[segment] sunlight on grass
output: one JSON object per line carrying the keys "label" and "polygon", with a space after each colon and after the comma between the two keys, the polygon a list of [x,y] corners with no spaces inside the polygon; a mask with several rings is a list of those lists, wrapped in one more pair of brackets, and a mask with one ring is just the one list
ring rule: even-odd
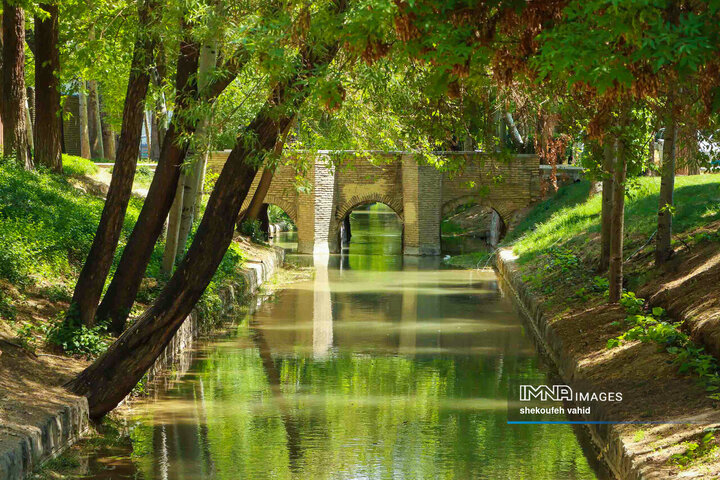
{"label": "sunlight on grass", "polygon": [[[584,181],[561,188],[557,195],[539,204],[508,237],[503,244],[512,245],[521,262],[529,261],[548,250],[552,245],[568,243],[582,244],[589,249],[598,249],[601,207],[601,194],[588,197],[591,183]],[[697,175],[693,176],[678,176],[675,185],[675,200],[676,212],[673,219],[675,235],[720,219],[720,175]],[[626,199],[625,233],[629,246],[650,236],[656,229],[658,198],[660,179],[656,177],[642,177],[631,183]]]}

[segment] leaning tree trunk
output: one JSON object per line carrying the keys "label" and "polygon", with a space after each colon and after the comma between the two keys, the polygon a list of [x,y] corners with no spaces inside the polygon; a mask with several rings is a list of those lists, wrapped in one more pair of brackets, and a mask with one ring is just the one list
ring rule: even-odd
{"label": "leaning tree trunk", "polygon": [[[122,333],[126,320],[135,298],[155,244],[160,234],[174,199],[181,173],[181,168],[188,146],[187,137],[194,132],[194,125],[187,119],[186,111],[198,94],[195,79],[198,67],[199,49],[197,43],[187,40],[181,43],[176,78],[176,104],[174,119],[165,135],[158,164],[140,214],[123,252],[118,267],[99,308],[98,318],[111,320],[111,331],[117,334]],[[175,238],[175,232],[170,237]],[[165,260],[163,270],[167,264]]]}
{"label": "leaning tree trunk", "polygon": [[60,68],[58,36],[58,5],[46,3],[38,5],[40,9],[46,12],[47,16],[36,15],[35,20],[36,58],[35,79],[36,87],[35,114],[35,158],[37,162],[57,172],[62,172],[61,121],[61,99],[59,87],[59,72]]}
{"label": "leaning tree trunk", "polygon": [[599,266],[599,272],[605,272],[609,268],[612,225],[612,221],[613,191],[614,187],[613,170],[614,155],[616,149],[615,140],[611,139],[606,135],[604,141],[603,148],[602,171],[602,198],[601,221],[601,248]]}
{"label": "leaning tree trunk", "polygon": [[218,179],[193,242],[186,256],[154,303],[101,357],[67,385],[72,392],[87,397],[91,417],[98,418],[110,411],[129,393],[164,349],[202,295],[213,276],[233,238],[234,224],[262,159],[275,144],[281,133],[289,124],[308,93],[308,79],[335,57],[337,46],[325,49],[319,58],[303,48],[305,74],[299,73],[275,86],[270,98],[236,142]]}
{"label": "leaning tree trunk", "polygon": [[671,101],[669,101],[668,112],[666,116],[661,177],[658,211],[656,243],[655,265],[659,266],[667,261],[673,253],[671,242],[672,234],[673,200],[676,162],[677,138],[677,123]]}
{"label": "leaning tree trunk", "polygon": [[5,156],[14,156],[18,164],[31,171],[34,167],[33,161],[28,151],[28,142],[26,120],[25,56],[25,17],[23,8],[9,4],[7,0],[3,2],[3,104],[3,151]]}
{"label": "leaning tree trunk", "polygon": [[[274,168],[267,164],[263,171],[257,187],[245,214],[243,220],[253,221],[258,219],[263,209],[264,201],[272,183],[274,172]],[[294,124],[288,126],[276,144],[273,151],[273,156],[279,158],[282,153],[283,148],[288,135]]]}
{"label": "leaning tree trunk", "polygon": [[616,157],[613,169],[614,179],[612,214],[612,220],[610,240],[609,288],[609,303],[618,303],[622,294],[623,280],[624,207],[625,199],[625,184],[627,168],[626,149],[625,141],[622,136],[618,139]]}
{"label": "leaning tree trunk", "polygon": [[258,144],[252,146],[242,141],[237,142],[227,161],[212,193],[203,219],[187,255],[152,306],[129,327],[109,349],[106,353],[68,385],[69,389],[77,394],[88,397],[91,417],[98,418],[110,411],[129,393],[162,351],[200,298],[215,272],[232,240],[234,229],[234,221],[248,192],[257,169],[254,157],[273,146],[283,122],[290,122],[288,117],[271,118],[269,108],[262,111],[249,127],[249,131],[257,134]]}
{"label": "leaning tree trunk", "polygon": [[86,82],[82,81],[80,85],[80,89],[78,93],[78,97],[79,111],[78,118],[80,129],[80,155],[82,158],[89,159],[91,158],[88,112],[88,99],[85,92]]}
{"label": "leaning tree trunk", "polygon": [[[139,30],[134,49],[124,108],[122,126],[117,157],[101,218],[91,248],[77,282],[67,318],[77,317],[84,325],[94,325],[95,315],[105,281],[110,269],[120,236],[131,191],[138,158],[145,99],[149,83],[149,76],[146,66],[147,59],[152,57],[153,41],[144,31]],[[155,5],[155,0],[146,0],[139,9],[139,21],[142,29],[149,24],[151,12]]]}
{"label": "leaning tree trunk", "polygon": [[246,212],[242,220],[243,221],[252,221],[257,220],[261,212],[264,200],[271,185],[274,173],[271,168],[264,168],[260,180]]}
{"label": "leaning tree trunk", "polygon": [[[98,311],[98,318],[111,319],[111,331],[119,335],[124,329],[126,320],[134,302],[156,242],[161,233],[173,201],[180,175],[180,168],[187,149],[187,143],[179,144],[177,128],[174,121],[166,133],[160,158],[154,176],[138,219],[124,250],[116,271]],[[225,66],[225,74],[214,82],[204,98],[208,101],[213,101],[233,80],[248,60],[247,53],[243,53],[234,56],[229,64]],[[181,126],[182,130],[192,133],[193,125],[187,124]],[[180,114],[177,119],[183,119]]]}

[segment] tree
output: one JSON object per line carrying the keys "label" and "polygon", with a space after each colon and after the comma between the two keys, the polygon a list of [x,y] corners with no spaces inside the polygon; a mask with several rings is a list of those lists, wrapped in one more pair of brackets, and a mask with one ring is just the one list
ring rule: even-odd
{"label": "tree", "polygon": [[35,158],[38,163],[58,172],[62,172],[61,131],[61,112],[59,83],[60,55],[58,41],[58,8],[56,4],[44,3],[39,5],[39,11],[44,13],[37,14],[35,18],[36,65],[35,70],[36,95],[35,108]]}
{"label": "tree", "polygon": [[23,8],[7,0],[3,0],[3,90],[3,143],[4,155],[14,157],[19,164],[30,171],[35,167],[28,146],[26,119],[25,57],[25,16]]}
{"label": "tree", "polygon": [[[188,253],[152,306],[132,324],[101,357],[67,385],[70,390],[88,398],[91,417],[98,418],[110,411],[129,393],[162,351],[200,298],[215,272],[232,240],[235,221],[255,175],[265,156],[275,145],[280,135],[292,121],[298,109],[311,91],[309,80],[320,74],[333,59],[338,51],[338,40],[329,45],[303,45],[300,49],[300,64],[292,75],[277,82],[261,110],[238,137],[209,199],[207,208]],[[323,27],[336,29],[331,38],[336,38],[341,24],[336,23],[331,27],[326,23]],[[343,11],[347,6],[344,2],[336,6]]]}
{"label": "tree", "polygon": [[659,197],[657,227],[655,261],[655,265],[659,266],[668,260],[673,252],[671,244],[672,234],[673,199],[676,163],[677,137],[677,115],[675,111],[675,107],[672,93],[668,99],[666,108],[662,166],[661,173],[661,180]]}
{"label": "tree", "polygon": [[610,238],[609,279],[609,303],[618,303],[621,297],[623,285],[623,259],[625,198],[627,165],[627,141],[623,130],[627,125],[627,113],[622,111],[619,126],[620,133],[618,137],[613,168],[613,181],[612,208]]}
{"label": "tree", "polygon": [[91,159],[91,153],[89,129],[88,106],[88,98],[85,91],[86,82],[82,81],[78,92],[78,96],[79,110],[78,119],[80,127],[80,156],[87,159]]}
{"label": "tree", "polygon": [[102,139],[105,157],[108,160],[114,162],[116,157],[116,149],[115,134],[112,125],[110,124],[109,119],[103,104],[103,100],[101,96],[100,101],[100,111],[102,131]]}
{"label": "tree", "polygon": [[[207,137],[211,119],[209,114],[204,114],[199,121],[196,133],[196,143],[200,146],[188,151],[189,164],[182,179],[182,195],[176,195],[175,202],[182,198],[182,206],[179,219],[177,244],[175,250],[175,257],[182,256],[185,250],[186,244],[195,216],[197,204],[202,201],[201,192],[209,149],[209,144]],[[211,77],[216,68],[218,52],[218,41],[214,39],[203,45],[201,52],[198,71],[198,87],[200,91],[206,90],[211,82]]]}
{"label": "tree", "polygon": [[[98,311],[98,318],[111,320],[111,331],[119,335],[124,329],[125,323],[133,304],[156,242],[160,234],[174,199],[181,173],[181,166],[188,147],[187,140],[180,141],[180,133],[191,134],[194,130],[193,124],[185,123],[187,116],[182,114],[182,110],[188,107],[191,95],[181,90],[176,105],[176,114],[165,136],[159,161],[139,217],[124,249],[116,271]],[[210,102],[217,97],[233,80],[248,60],[248,52],[241,47],[226,63],[221,73],[203,94],[203,98]]]}
{"label": "tree", "polygon": [[91,154],[91,158],[104,159],[105,155],[102,134],[102,130],[100,110],[100,101],[98,88],[98,84],[96,80],[88,80],[88,117],[89,135]]}
{"label": "tree", "polygon": [[99,225],[90,250],[76,284],[67,320],[77,319],[84,325],[94,325],[95,315],[105,282],[111,266],[125,217],[126,210],[130,197],[138,156],[145,100],[149,82],[148,61],[152,57],[153,41],[148,30],[153,18],[153,11],[157,5],[157,0],[144,0],[139,4],[138,17],[139,25],[129,77],[118,150],[112,177]]}
{"label": "tree", "polygon": [[[242,221],[256,221],[261,213],[265,198],[270,188],[274,174],[274,166],[266,161],[261,177]],[[273,158],[279,158],[282,153],[283,147],[285,145],[287,137],[294,123],[293,121],[282,135],[273,150]]]}
{"label": "tree", "polygon": [[610,262],[610,249],[612,230],[612,212],[614,189],[614,171],[613,166],[616,149],[616,140],[610,135],[606,135],[603,144],[602,171],[602,193],[601,222],[601,247],[599,263],[599,271],[604,272],[608,270]]}

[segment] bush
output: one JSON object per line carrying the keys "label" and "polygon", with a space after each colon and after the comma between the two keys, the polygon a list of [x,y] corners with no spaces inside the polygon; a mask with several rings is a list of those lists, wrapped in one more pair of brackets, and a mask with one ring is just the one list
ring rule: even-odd
{"label": "bush", "polygon": [[71,354],[79,354],[91,356],[98,355],[106,350],[111,340],[110,336],[106,334],[107,329],[105,324],[100,324],[94,327],[87,327],[81,324],[75,315],[68,315],[67,319],[62,320],[65,316],[63,311],[59,313],[58,320],[48,329],[47,338],[48,343],[58,346],[65,352]]}
{"label": "bush", "polygon": [[246,220],[241,223],[240,230],[242,234],[250,237],[253,242],[260,243],[267,241],[267,237],[266,233],[262,231],[261,225],[260,221],[256,219],[251,221]]}

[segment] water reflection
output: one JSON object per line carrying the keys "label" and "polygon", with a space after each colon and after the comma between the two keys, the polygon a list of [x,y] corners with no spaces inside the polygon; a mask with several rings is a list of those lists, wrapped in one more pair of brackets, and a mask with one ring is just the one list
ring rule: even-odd
{"label": "water reflection", "polygon": [[[366,214],[368,235],[363,235],[362,222],[354,225],[349,255],[315,258],[315,278],[291,285],[263,305],[254,315],[241,319],[231,336],[203,345],[189,373],[156,400],[139,404],[132,422],[133,454],[125,459],[124,468],[145,479],[436,479],[595,479],[570,426],[506,425],[508,379],[520,377],[539,379],[545,376],[532,346],[510,304],[499,293],[495,276],[490,272],[439,269],[435,260],[376,255],[372,252],[396,249],[399,236],[370,234],[386,222]],[[377,242],[395,242],[395,247],[377,246]]]}

